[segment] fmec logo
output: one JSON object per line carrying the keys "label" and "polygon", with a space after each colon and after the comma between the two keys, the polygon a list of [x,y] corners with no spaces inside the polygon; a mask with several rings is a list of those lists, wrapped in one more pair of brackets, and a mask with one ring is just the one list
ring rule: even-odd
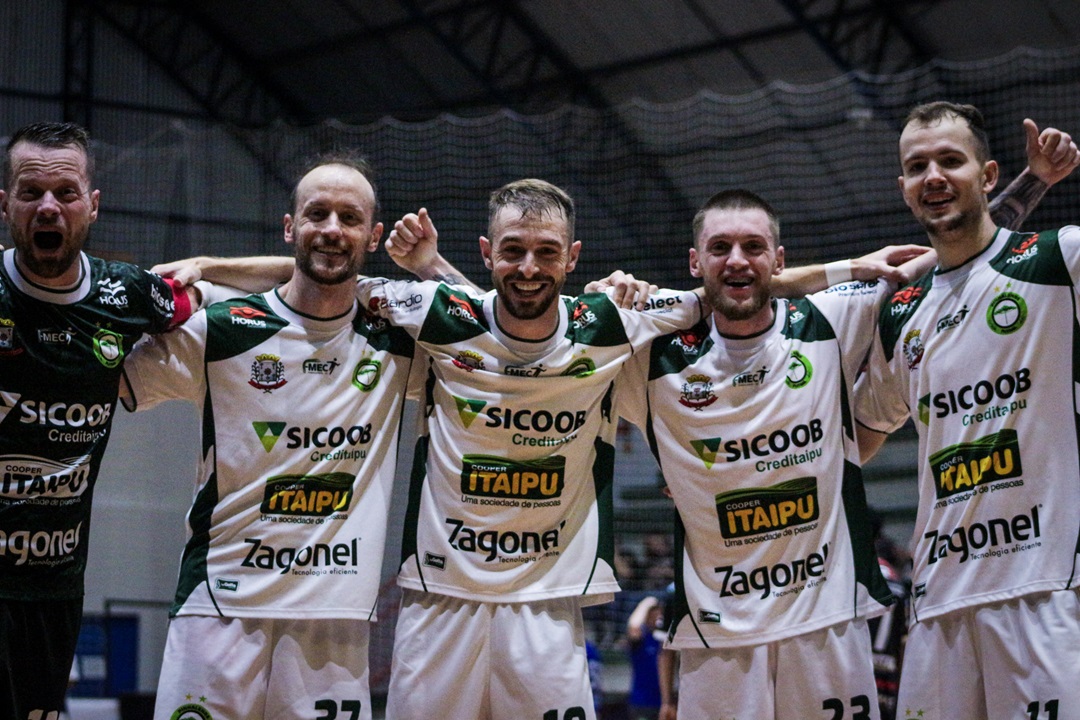
{"label": "fmec logo", "polygon": [[327,517],[335,513],[346,511],[351,504],[355,479],[354,475],[342,472],[331,472],[322,474],[306,475],[284,475],[271,477],[267,480],[260,509],[263,514],[272,515]]}
{"label": "fmec logo", "polygon": [[717,494],[715,499],[722,537],[726,539],[736,539],[810,523],[818,519],[819,511],[816,479],[812,477],[802,477],[763,488],[748,488]]}
{"label": "fmec logo", "polygon": [[957,494],[971,491],[975,487],[1019,477],[1023,474],[1018,437],[1014,429],[1003,429],[997,432],[970,442],[956,444],[942,449],[930,456],[929,461],[935,481],[935,490],[938,498],[943,499]]}
{"label": "fmec logo", "polygon": [[732,385],[735,387],[758,386],[763,384],[766,376],[770,369],[763,366],[759,370],[740,373],[733,378]]}
{"label": "fmec logo", "polygon": [[460,478],[462,494],[471,496],[542,500],[561,497],[564,487],[565,457],[556,455],[529,461],[517,461],[496,456],[472,454],[463,456],[463,465]]}
{"label": "fmec logo", "polygon": [[952,329],[960,325],[969,313],[969,307],[965,304],[957,313],[948,313],[940,318],[936,325],[937,332],[941,332]]}
{"label": "fmec logo", "polygon": [[329,360],[323,360],[316,358],[312,358],[305,360],[302,364],[302,373],[309,374],[331,375],[340,364],[336,358]]}

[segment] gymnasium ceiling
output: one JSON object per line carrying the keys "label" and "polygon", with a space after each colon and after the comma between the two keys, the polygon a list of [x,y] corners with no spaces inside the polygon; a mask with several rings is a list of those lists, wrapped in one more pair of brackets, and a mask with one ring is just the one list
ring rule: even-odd
{"label": "gymnasium ceiling", "polygon": [[1080,1],[1070,0],[255,0],[70,0],[67,32],[76,48],[80,29],[103,22],[157,61],[209,117],[252,127],[278,120],[305,123],[334,119],[358,123],[386,116],[415,120],[446,113],[478,115],[502,107],[528,113],[542,112],[565,102],[605,108],[633,101],[672,102],[706,91],[739,95],[776,82],[804,84],[828,80],[851,70],[872,74],[900,72],[934,60],[958,61],[997,57],[1021,46],[1051,49],[1080,47]]}

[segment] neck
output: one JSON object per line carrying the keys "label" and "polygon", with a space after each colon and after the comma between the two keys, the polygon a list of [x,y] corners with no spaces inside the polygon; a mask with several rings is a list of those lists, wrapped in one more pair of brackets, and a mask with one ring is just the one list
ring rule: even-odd
{"label": "neck", "polygon": [[559,304],[561,300],[557,299],[541,316],[531,319],[522,319],[514,317],[508,312],[503,312],[501,304],[496,296],[494,308],[495,319],[502,331],[514,338],[531,341],[538,341],[546,339],[552,335],[557,329],[559,320]]}
{"label": "neck", "polygon": [[725,336],[734,337],[748,337],[759,334],[771,327],[775,319],[775,308],[776,302],[773,298],[764,307],[752,317],[744,319],[732,319],[723,315],[718,311],[713,312],[714,323],[719,333]]}
{"label": "neck", "polygon": [[290,280],[281,287],[278,292],[283,301],[295,310],[306,315],[317,318],[330,318],[337,317],[349,312],[355,302],[356,294],[356,282],[351,279],[341,283],[327,285],[316,283],[298,270],[296,270]]}
{"label": "neck", "polygon": [[983,216],[977,227],[973,228],[961,228],[954,230],[935,233],[931,231],[928,235],[931,245],[937,253],[938,259],[938,267],[942,270],[948,270],[959,266],[981,252],[990,245],[995,235],[997,228],[989,214]]}
{"label": "neck", "polygon": [[39,276],[28,268],[22,261],[17,249],[14,256],[16,265],[23,276],[32,283],[45,287],[61,289],[74,287],[80,280],[82,276],[82,267],[81,254],[76,257],[75,261],[61,275],[51,278]]}

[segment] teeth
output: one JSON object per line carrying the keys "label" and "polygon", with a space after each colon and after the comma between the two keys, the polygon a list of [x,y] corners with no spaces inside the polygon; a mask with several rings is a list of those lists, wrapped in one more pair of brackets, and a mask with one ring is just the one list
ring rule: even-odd
{"label": "teeth", "polygon": [[542,287],[542,283],[517,283],[516,286],[518,290],[525,292],[530,292],[538,290]]}

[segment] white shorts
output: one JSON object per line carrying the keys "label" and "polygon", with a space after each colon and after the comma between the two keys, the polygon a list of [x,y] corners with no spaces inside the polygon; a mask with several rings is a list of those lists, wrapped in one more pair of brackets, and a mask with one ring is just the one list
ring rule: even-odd
{"label": "white shorts", "polygon": [[281,620],[180,616],[170,621],[155,708],[155,719],[214,717],[232,720],[276,720],[326,718],[341,720],[371,720],[368,659],[369,622],[360,620]]}
{"label": "white shorts", "polygon": [[581,612],[577,598],[563,598],[525,603],[500,604],[469,601],[433,593],[404,589],[396,631],[386,713],[387,720],[431,720],[436,717],[457,720],[595,720]]}
{"label": "white shorts", "polygon": [[678,720],[701,720],[705,718],[737,718],[741,720],[763,720],[812,718],[854,720],[879,720],[879,712],[869,631],[865,620],[860,619],[767,644],[735,648],[687,649],[680,651]]}
{"label": "white shorts", "polygon": [[898,717],[1014,719],[1046,720],[1080,718],[1080,596],[1075,589],[1022,597],[1003,603],[969,608],[914,624],[909,631],[901,675],[897,712]]}

